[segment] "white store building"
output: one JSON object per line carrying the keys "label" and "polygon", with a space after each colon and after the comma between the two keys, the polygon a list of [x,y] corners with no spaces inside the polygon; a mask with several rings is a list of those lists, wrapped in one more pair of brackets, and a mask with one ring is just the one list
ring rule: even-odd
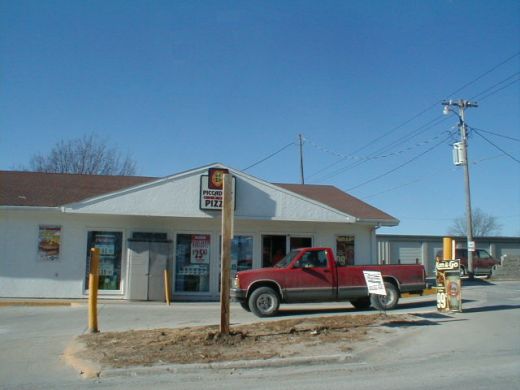
{"label": "white store building", "polygon": [[349,264],[364,264],[377,263],[376,229],[380,226],[396,226],[399,220],[331,186],[287,184],[272,184],[220,164],[214,164],[163,178],[108,176],[97,176],[0,171],[0,297],[85,298],[88,289],[89,247],[99,247],[101,254],[99,287],[101,297],[138,300],[162,300],[164,296],[163,273],[168,269],[173,300],[219,300],[219,290],[221,217],[219,181],[210,180],[227,169],[234,177],[235,208],[234,235],[232,247],[232,271],[269,266],[293,248],[308,246],[332,246],[339,260]]}

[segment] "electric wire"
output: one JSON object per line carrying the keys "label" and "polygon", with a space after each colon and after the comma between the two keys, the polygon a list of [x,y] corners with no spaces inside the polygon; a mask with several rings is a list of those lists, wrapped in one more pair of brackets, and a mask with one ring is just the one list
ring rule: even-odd
{"label": "electric wire", "polygon": [[470,128],[477,131],[488,133],[499,137],[500,137],[508,139],[513,141],[520,142],[520,139],[508,136],[503,135],[498,133],[486,130],[473,127]]}
{"label": "electric wire", "polygon": [[503,153],[510,158],[520,164],[520,160],[516,158],[503,149],[501,148],[497,145],[484,136],[478,131],[474,128],[472,128],[473,132],[482,138],[487,142]]}
{"label": "electric wire", "polygon": [[505,89],[509,87],[515,83],[519,81],[520,81],[520,76],[518,79],[514,80],[506,85],[484,96],[479,98],[480,101],[482,101],[488,98]]}
{"label": "electric wire", "polygon": [[[518,77],[520,74],[520,72],[515,72],[506,78],[502,80],[491,86],[485,90],[471,97],[470,100],[478,100],[476,99],[483,100],[479,98],[481,97],[480,96],[485,94],[492,90],[496,87],[506,82],[515,77]],[[507,87],[518,81],[520,79],[518,79],[505,86],[506,87]],[[500,88],[497,92],[501,90]],[[495,93],[494,91],[493,94]],[[485,96],[484,99],[486,98]]]}
{"label": "electric wire", "polygon": [[244,171],[249,170],[249,169],[254,167],[271,158],[280,153],[289,147],[292,146],[297,145],[293,142],[290,143],[284,146],[278,150],[272,153],[266,157],[252,164],[246,168],[241,171]]}
{"label": "electric wire", "polygon": [[[443,100],[439,100],[437,101],[413,116],[409,119],[394,127],[387,132],[380,136],[375,138],[353,152],[350,154],[354,159],[356,154],[384,138],[408,124],[433,108],[438,106]],[[468,86],[472,85],[494,71],[520,55],[520,50],[479,75],[447,95],[448,97],[452,96],[468,87]],[[330,164],[311,175],[309,178],[313,177],[326,170],[338,164],[344,160],[343,158]],[[487,98],[510,85],[508,85],[483,97],[481,100]],[[409,133],[407,134],[391,144],[392,146],[399,142],[404,138],[409,137]],[[490,89],[507,80],[506,79],[480,93],[478,96],[490,90]],[[342,172],[335,171],[336,173],[322,180],[326,180]],[[417,130],[413,130],[411,133],[412,134]],[[508,79],[514,76],[514,75],[508,77]],[[438,118],[435,118],[431,121],[434,121]],[[378,153],[381,149],[375,152]],[[361,162],[355,165],[358,166]]]}
{"label": "electric wire", "polygon": [[[437,169],[426,174],[420,177],[407,182],[372,194],[366,195],[361,198],[366,199],[372,198],[389,192],[391,192],[403,188],[430,178],[440,172],[446,172],[445,168],[440,168],[442,169]],[[473,165],[477,165],[483,162],[499,158],[503,158],[504,157],[503,153],[498,155],[490,156],[480,159],[476,161],[469,162]],[[457,168],[452,166],[451,171],[455,171]]]}
{"label": "electric wire", "polygon": [[428,149],[394,168],[384,173],[363,182],[355,186],[346,189],[346,191],[350,191],[358,188],[379,179],[388,175],[396,171],[418,159],[433,150],[437,147],[442,144],[451,137],[451,133],[450,135]]}
{"label": "electric wire", "polygon": [[[389,146],[380,148],[373,153],[369,155],[369,158],[364,159],[353,164],[343,167],[337,170],[322,178],[321,181],[325,181],[337,176],[342,173],[354,168],[373,159],[374,155],[377,153],[382,153],[386,150],[392,149],[390,148],[397,145],[402,141],[403,137],[396,141]],[[415,130],[411,133],[415,133],[415,136],[424,132],[440,124],[447,119],[441,116],[432,120],[426,124]],[[449,132],[449,136],[445,140],[451,138],[452,132]],[[417,133],[421,129],[420,133]]]}

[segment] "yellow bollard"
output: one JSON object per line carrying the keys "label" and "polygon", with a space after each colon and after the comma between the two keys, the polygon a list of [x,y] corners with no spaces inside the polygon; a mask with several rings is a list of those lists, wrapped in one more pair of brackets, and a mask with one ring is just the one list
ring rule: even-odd
{"label": "yellow bollard", "polygon": [[445,237],[443,239],[443,260],[450,260],[454,259],[452,257],[453,244],[454,240],[451,239],[453,238]]}
{"label": "yellow bollard", "polygon": [[169,305],[170,305],[170,289],[169,278],[169,274],[167,269],[165,269],[164,272],[164,286],[166,303]]}
{"label": "yellow bollard", "polygon": [[99,274],[98,270],[99,268],[99,248],[93,248],[90,250],[91,256],[90,262],[89,279],[89,304],[88,302],[89,312],[88,329],[90,333],[95,333],[99,332],[98,328],[97,309],[97,302]]}

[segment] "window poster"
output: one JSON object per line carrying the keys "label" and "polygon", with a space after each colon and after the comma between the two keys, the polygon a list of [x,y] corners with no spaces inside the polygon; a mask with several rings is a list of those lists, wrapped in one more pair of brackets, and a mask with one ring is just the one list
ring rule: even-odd
{"label": "window poster", "polygon": [[336,241],[336,258],[339,266],[354,265],[355,245],[355,236],[337,236]]}
{"label": "window poster", "polygon": [[88,275],[90,267],[90,249],[95,247],[99,249],[100,254],[99,261],[99,290],[120,290],[121,274],[122,240],[122,232],[98,231],[90,231],[88,234],[88,242],[87,247],[85,285],[88,286]]}
{"label": "window poster", "polygon": [[191,260],[190,258],[192,264],[209,264],[209,257],[210,235],[193,235],[191,242]]}
{"label": "window poster", "polygon": [[39,225],[38,248],[38,253],[41,260],[48,261],[55,261],[59,259],[61,239],[61,226],[43,225]]}

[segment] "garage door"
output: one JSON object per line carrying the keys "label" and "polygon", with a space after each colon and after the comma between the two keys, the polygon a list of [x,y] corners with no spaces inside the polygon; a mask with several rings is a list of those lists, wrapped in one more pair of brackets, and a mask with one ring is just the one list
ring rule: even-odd
{"label": "garage door", "polygon": [[422,259],[421,253],[422,251],[420,243],[411,243],[405,242],[407,243],[396,243],[396,251],[397,261],[395,262],[400,262],[402,264],[416,264],[417,262],[422,263],[421,257]]}

